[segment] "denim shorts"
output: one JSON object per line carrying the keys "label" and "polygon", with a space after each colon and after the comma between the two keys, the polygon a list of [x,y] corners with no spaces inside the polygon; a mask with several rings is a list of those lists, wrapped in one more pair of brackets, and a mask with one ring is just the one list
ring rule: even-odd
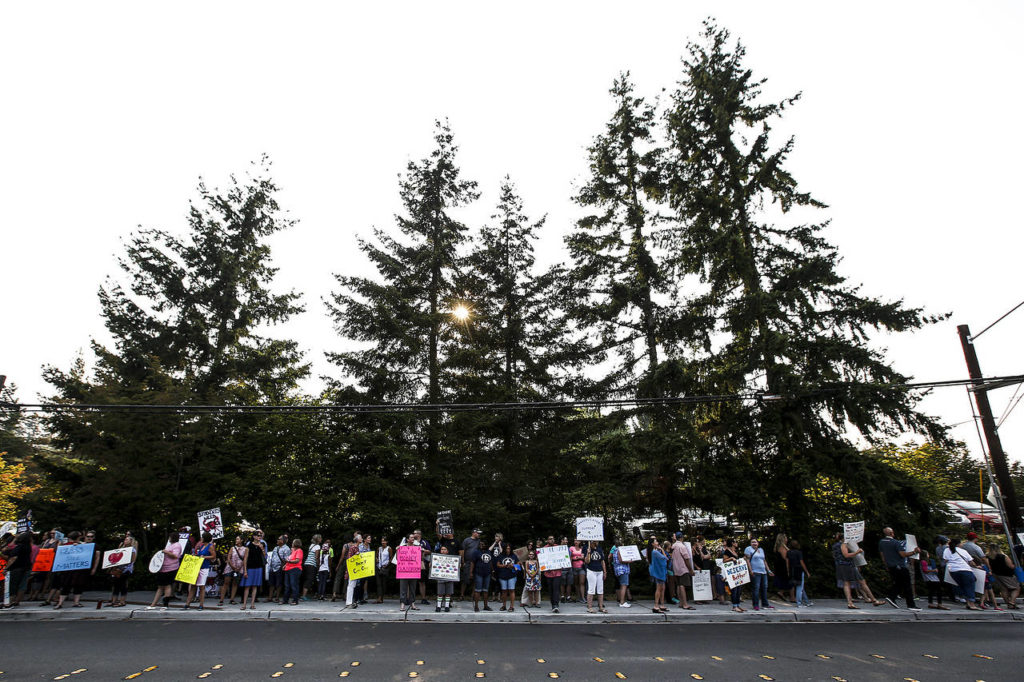
{"label": "denim shorts", "polygon": [[474,574],[474,591],[479,592],[484,592],[488,591],[490,583],[491,574],[484,575]]}
{"label": "denim shorts", "polygon": [[629,580],[630,576],[629,572],[624,574],[618,575],[616,577],[618,581],[620,586],[629,586]]}
{"label": "denim shorts", "polygon": [[514,591],[516,584],[516,577],[513,577],[509,579],[503,579],[499,578],[500,590],[504,591],[507,590]]}

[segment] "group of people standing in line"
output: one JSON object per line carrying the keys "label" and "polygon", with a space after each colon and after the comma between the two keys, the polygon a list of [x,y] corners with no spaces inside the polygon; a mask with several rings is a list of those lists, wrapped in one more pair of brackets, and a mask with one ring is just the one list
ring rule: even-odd
{"label": "group of people standing in line", "polygon": [[[277,604],[297,605],[300,601],[344,599],[346,608],[357,608],[373,594],[379,604],[393,587],[397,551],[384,536],[376,543],[371,535],[358,532],[339,546],[315,533],[306,548],[301,539],[280,535],[272,547],[259,529],[244,537],[238,534],[227,548],[218,548],[209,531],[195,537],[187,527],[168,534],[156,576],[157,588],[149,608],[167,608],[172,600],[183,597],[186,610],[195,603],[202,610],[210,593],[234,606],[241,590],[240,609],[253,609],[261,596]],[[546,588],[553,613],[566,602],[586,602],[587,612],[605,612],[605,584],[613,576],[618,607],[632,607],[631,578],[636,562],[625,559],[618,540],[606,551],[600,542],[550,536],[515,550],[500,532],[488,543],[478,527],[459,544],[451,533],[438,533],[432,543],[418,529],[400,540],[399,545],[420,548],[420,576],[398,579],[399,606],[404,612],[428,605],[427,584],[433,555],[459,555],[459,578],[434,579],[435,611],[450,611],[457,587],[459,602],[471,597],[475,610],[492,611],[490,603],[501,601],[501,611],[540,607],[542,590]],[[877,600],[857,566],[864,550],[848,544],[838,532],[832,547],[837,586],[842,589],[849,609],[855,609],[854,596],[876,606],[904,597],[908,608],[915,609],[916,572],[926,588],[929,608],[949,610],[943,603],[944,568],[956,583],[952,597],[969,609],[998,608],[993,588],[1000,589],[1006,608],[1015,608],[1020,589],[1013,560],[992,544],[983,550],[970,532],[965,542],[939,535],[935,555],[896,538],[891,528],[885,528],[878,548],[892,581],[885,601]],[[776,608],[768,601],[769,583],[779,601],[811,607],[805,584],[811,574],[799,542],[779,532],[769,552],[755,537],[742,550],[733,537],[714,547],[699,534],[689,543],[679,531],[664,539],[651,535],[639,554],[654,587],[653,612],[666,613],[669,603],[691,611],[693,576],[703,569],[711,572],[712,599],[741,613],[743,586],[729,587],[723,572],[731,564],[746,562],[753,611]],[[39,550],[70,544],[95,543],[95,531],[73,531],[64,537],[57,528],[41,536],[27,532],[0,543],[14,606],[27,596],[59,610],[70,595],[73,607],[79,607],[83,588],[99,568],[102,552],[96,551],[90,568],[54,573],[30,570]],[[132,562],[107,570],[111,581],[110,606],[125,606],[129,579],[137,569],[138,541],[126,532],[117,545],[132,552]],[[543,570],[537,556],[539,547],[566,546],[570,567]],[[374,577],[350,580],[348,559],[372,551]],[[186,586],[175,579],[186,554],[202,560],[195,582]],[[986,585],[976,593],[974,568],[986,572]]]}

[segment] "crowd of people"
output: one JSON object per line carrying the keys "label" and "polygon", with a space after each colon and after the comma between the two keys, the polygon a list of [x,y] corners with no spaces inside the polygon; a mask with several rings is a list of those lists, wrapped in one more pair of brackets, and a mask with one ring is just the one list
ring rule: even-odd
{"label": "crowd of people", "polygon": [[[418,547],[420,559],[419,577],[396,577],[397,550],[386,538],[358,532],[341,544],[315,533],[308,542],[282,534],[269,543],[261,529],[216,542],[209,531],[195,534],[187,526],[168,533],[162,551],[148,566],[156,575],[156,590],[148,609],[167,609],[173,600],[181,600],[184,608],[204,609],[208,598],[252,610],[259,600],[288,606],[311,600],[343,601],[348,609],[397,593],[402,612],[430,604],[428,593],[433,594],[435,611],[450,611],[454,601],[472,601],[474,611],[492,611],[500,602],[500,611],[540,607],[544,591],[554,613],[565,603],[584,603],[588,613],[606,613],[605,588],[621,609],[633,607],[632,580],[644,574],[653,590],[652,612],[665,613],[671,605],[694,611],[693,577],[700,571],[710,571],[712,600],[743,613],[743,592],[749,593],[753,611],[776,608],[769,599],[803,608],[814,605],[807,594],[808,558],[797,539],[779,533],[770,547],[751,537],[743,548],[735,537],[712,543],[699,534],[688,541],[680,531],[663,538],[652,535],[640,545],[640,560],[624,558],[624,543],[617,539],[606,550],[602,542],[548,536],[515,548],[500,532],[487,539],[478,527],[459,543],[452,533],[436,533],[429,541],[419,529],[400,539],[398,546]],[[863,604],[897,606],[897,599],[905,599],[907,608],[918,610],[916,599],[923,584],[928,608],[947,610],[956,602],[968,609],[1018,609],[1020,546],[1014,548],[1018,562],[994,545],[980,546],[973,532],[963,540],[938,535],[934,554],[896,538],[892,528],[885,528],[877,549],[891,580],[883,601],[875,596],[860,570],[864,550],[837,533],[831,546],[837,588],[842,590],[848,609]],[[56,528],[42,534],[29,532],[0,539],[0,560],[11,599],[9,608],[31,600],[52,608],[81,607],[81,593],[94,576],[106,574],[112,608],[126,606],[129,581],[141,567],[137,539],[129,531],[110,544],[132,554],[129,563],[101,570],[102,552],[97,544],[89,567],[65,571],[32,570],[39,551],[64,545],[96,543],[95,531],[72,531],[65,535]],[[570,567],[541,570],[538,548],[566,546]],[[434,555],[459,555],[459,576],[429,579]],[[349,577],[349,558],[373,552],[374,576],[367,578]],[[183,557],[190,555],[202,562],[195,579],[187,585],[178,580]],[[745,563],[750,583],[730,587],[725,575],[727,567],[741,562]],[[976,590],[976,570],[983,572],[985,584]]]}

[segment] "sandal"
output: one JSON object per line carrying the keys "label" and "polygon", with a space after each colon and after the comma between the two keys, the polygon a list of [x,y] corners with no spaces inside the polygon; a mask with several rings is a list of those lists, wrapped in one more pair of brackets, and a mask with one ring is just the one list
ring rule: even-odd
{"label": "sandal", "polygon": [[587,609],[587,613],[591,614],[595,613],[594,612],[593,608],[588,607]]}
{"label": "sandal", "polygon": [[686,610],[696,610],[696,608],[692,606],[687,606],[683,608]]}
{"label": "sandal", "polygon": [[599,608],[599,612],[607,614],[608,613],[607,609],[602,607],[603,608]]}
{"label": "sandal", "polygon": [[847,606],[848,609],[859,609],[859,607],[851,603],[850,602]]}

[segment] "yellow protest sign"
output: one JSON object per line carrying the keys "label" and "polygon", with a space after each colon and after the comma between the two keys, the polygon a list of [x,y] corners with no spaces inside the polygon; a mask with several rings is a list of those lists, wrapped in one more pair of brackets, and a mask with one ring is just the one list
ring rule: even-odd
{"label": "yellow protest sign", "polygon": [[348,574],[350,579],[361,579],[375,576],[375,571],[374,552],[364,552],[350,557],[347,561]]}
{"label": "yellow protest sign", "polygon": [[203,558],[191,555],[185,555],[182,559],[179,569],[176,574],[175,580],[188,584],[196,584],[202,564]]}

